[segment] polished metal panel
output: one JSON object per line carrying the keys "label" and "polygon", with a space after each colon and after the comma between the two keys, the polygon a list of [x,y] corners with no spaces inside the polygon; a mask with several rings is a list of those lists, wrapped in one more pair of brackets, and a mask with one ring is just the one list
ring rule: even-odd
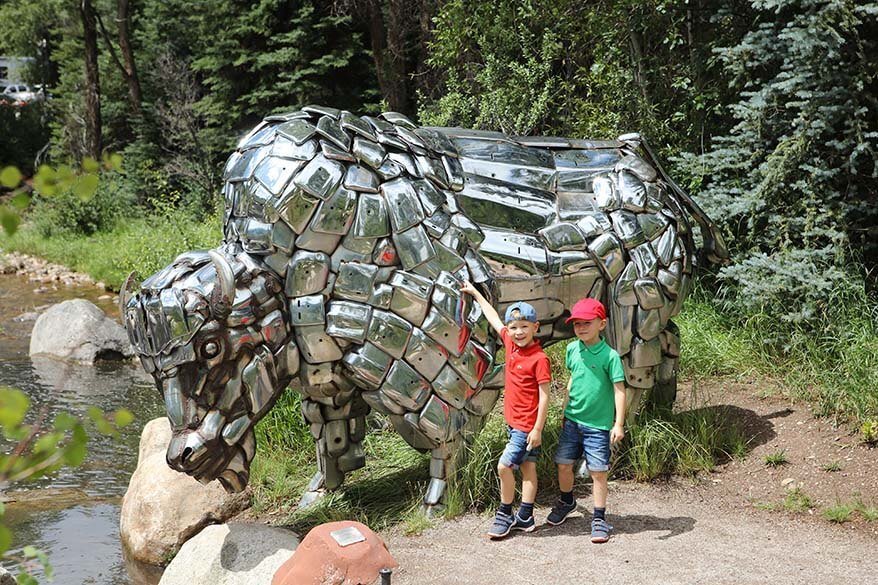
{"label": "polished metal panel", "polygon": [[646,242],[638,246],[629,250],[630,257],[637,269],[639,275],[643,278],[656,275],[658,268],[658,259],[650,243]]}
{"label": "polished metal panel", "polygon": [[375,286],[368,301],[369,305],[381,309],[388,310],[391,308],[391,304],[394,288],[384,282]]}
{"label": "polished metal panel", "polygon": [[370,343],[366,343],[354,351],[347,352],[341,361],[354,382],[364,388],[375,390],[379,388],[392,362],[393,358]]}
{"label": "polished metal panel", "polygon": [[342,163],[354,163],[358,160],[347,150],[340,148],[328,140],[320,140],[319,143],[322,154],[328,159],[338,161]]}
{"label": "polished metal panel", "polygon": [[431,281],[418,275],[403,271],[396,271],[389,282],[393,289],[393,295],[390,306],[392,311],[416,326],[420,326],[427,312],[433,285]]}
{"label": "polished metal panel", "polygon": [[647,202],[647,190],[645,184],[634,174],[628,171],[623,170],[618,175],[618,186],[623,208],[627,209],[634,212],[643,212]]}
{"label": "polished metal panel", "polygon": [[411,323],[393,313],[375,309],[372,314],[367,333],[367,340],[388,354],[398,359],[403,358],[412,329]]}
{"label": "polished metal panel", "polygon": [[433,394],[421,411],[419,419],[419,428],[427,437],[438,442],[446,441],[451,435],[453,426],[456,422],[456,411],[440,398]]}
{"label": "polished metal panel", "polygon": [[663,234],[670,224],[670,222],[664,214],[658,213],[642,213],[637,215],[637,219],[646,238],[651,241]]}
{"label": "polished metal panel", "polygon": [[295,330],[296,341],[300,351],[300,357],[309,363],[319,363],[329,361],[335,361],[341,359],[343,353],[331,336],[326,333],[325,326],[321,324],[304,327],[296,327]]}
{"label": "polished metal panel", "polygon": [[378,271],[378,267],[374,265],[355,262],[345,262],[340,265],[337,278],[332,293],[334,297],[367,303],[370,298]]}
{"label": "polished metal panel", "polygon": [[417,195],[410,181],[406,179],[397,179],[382,184],[380,190],[385,200],[393,232],[401,232],[413,226],[422,222],[425,216]]}
{"label": "polished metal panel", "polygon": [[478,250],[486,260],[494,274],[498,276],[528,275],[546,274],[549,270],[548,258],[545,248],[540,241],[535,237],[508,231],[484,227],[485,239]]}
{"label": "polished metal panel", "polygon": [[446,350],[440,345],[431,340],[421,329],[413,328],[405,355],[405,360],[417,370],[422,375],[426,378],[431,381],[436,377],[439,371],[446,362],[448,355]]}
{"label": "polished metal panel", "polygon": [[450,405],[456,408],[463,408],[468,398],[474,394],[474,390],[468,383],[451,365],[450,361],[441,370],[436,378],[433,382],[433,387],[437,395]]}
{"label": "polished metal panel", "polygon": [[656,180],[657,176],[656,170],[641,158],[633,154],[629,154],[625,156],[616,164],[615,169],[617,172],[625,170],[629,170],[634,173],[637,177],[646,182],[652,182]]}
{"label": "polished metal panel", "polygon": [[613,225],[614,232],[628,249],[638,246],[646,242],[646,238],[637,220],[637,216],[629,211],[620,210],[610,213],[610,218]]}
{"label": "polished metal panel", "polygon": [[348,165],[346,173],[343,182],[344,187],[353,191],[372,193],[377,193],[380,184],[378,178],[374,172],[367,168],[359,165]]}
{"label": "polished metal panel", "polygon": [[319,205],[319,200],[313,198],[301,190],[296,188],[291,184],[276,203],[280,219],[283,219],[295,233],[300,234],[305,230],[309,223],[313,214]]}
{"label": "polished metal panel", "polygon": [[471,388],[477,388],[483,379],[490,370],[493,364],[493,357],[485,348],[470,339],[465,349],[460,356],[449,356],[448,361],[449,365],[458,373]]}
{"label": "polished metal panel", "polygon": [[466,181],[466,176],[462,164],[458,158],[450,156],[443,156],[442,160],[448,181],[449,188],[457,193],[462,190]]}
{"label": "polished metal panel", "polygon": [[611,301],[608,307],[608,327],[606,331],[608,335],[608,342],[620,355],[624,355],[629,352],[633,335],[632,331],[635,311],[635,307],[631,306],[623,306]]}
{"label": "polished metal panel", "polygon": [[444,165],[441,159],[434,158],[430,156],[415,156],[415,161],[424,177],[434,182],[439,187],[443,189],[449,189],[451,185],[449,178]]}
{"label": "polished metal panel", "polygon": [[618,209],[621,205],[621,198],[615,183],[608,175],[601,175],[594,178],[592,184],[592,190],[593,192],[592,199],[595,205],[599,208],[606,211],[610,211]]}
{"label": "polished metal panel", "polygon": [[425,262],[434,256],[435,252],[430,239],[422,226],[417,225],[405,231],[392,234],[393,240],[396,246],[400,261],[404,269],[409,270]]}
{"label": "polished metal panel", "polygon": [[606,279],[611,282],[619,275],[625,266],[624,251],[623,247],[617,237],[612,234],[608,233],[599,236],[590,242],[588,247],[589,251],[593,254]]}
{"label": "polished metal panel", "polygon": [[277,126],[277,133],[282,136],[288,139],[297,145],[301,145],[314,136],[317,130],[315,126],[304,120],[298,119],[294,119]]}
{"label": "polished metal panel", "polygon": [[658,336],[666,324],[661,318],[661,313],[659,309],[645,310],[637,306],[635,320],[635,328],[637,336],[646,341],[648,341]]}
{"label": "polished metal panel", "polygon": [[576,224],[582,234],[588,239],[601,235],[613,229],[613,226],[607,215],[599,211],[592,211],[579,218]]}
{"label": "polished metal panel", "polygon": [[319,149],[317,141],[313,140],[308,140],[299,144],[282,136],[278,136],[275,140],[270,150],[271,156],[286,159],[301,161],[309,161],[316,155]]}
{"label": "polished metal panel", "polygon": [[363,343],[371,317],[372,309],[369,305],[344,301],[332,301],[327,304],[328,311],[326,315],[326,332],[334,337],[347,339],[359,343]]}
{"label": "polished metal panel", "polygon": [[357,193],[340,186],[329,198],[322,202],[313,218],[309,227],[312,231],[324,233],[343,235],[347,233],[353,223],[353,214],[357,204]]}
{"label": "polished metal panel", "polygon": [[658,283],[654,278],[648,277],[636,280],[634,284],[634,289],[638,300],[638,304],[644,309],[657,309],[664,305],[667,301],[661,291],[661,288]]}
{"label": "polished metal panel", "polygon": [[326,285],[330,267],[329,257],[325,253],[297,250],[290,260],[285,282],[285,294],[289,297],[309,295],[321,291]]}
{"label": "polished metal panel", "polygon": [[631,352],[629,358],[632,367],[639,368],[649,366],[654,366],[660,364],[662,360],[662,348],[661,341],[657,338],[646,341],[639,338],[634,338],[631,345]]}
{"label": "polished metal panel", "polygon": [[633,262],[629,262],[618,279],[615,284],[614,293],[615,301],[621,305],[626,306],[638,305],[638,299],[634,289],[634,284],[638,277],[636,268]]}
{"label": "polished metal panel", "polygon": [[675,261],[666,269],[659,269],[657,276],[657,278],[666,292],[673,297],[677,297],[680,291],[681,277],[681,273],[682,269],[679,261]]}
{"label": "polished metal panel", "polygon": [[314,295],[289,299],[289,305],[290,319],[292,324],[297,327],[311,325],[323,325],[325,321],[325,309],[322,295]]}
{"label": "polished metal panel", "polygon": [[291,178],[304,164],[303,162],[268,156],[261,161],[254,171],[253,176],[271,193],[276,195],[282,192],[284,188]]}
{"label": "polished metal panel", "polygon": [[323,252],[329,254],[335,251],[338,246],[341,239],[341,235],[314,231],[307,227],[295,240],[295,247],[303,249],[318,252]]}
{"label": "polished metal panel", "polygon": [[345,168],[343,164],[329,159],[322,154],[317,154],[305,167],[300,170],[293,180],[294,184],[306,192],[321,199],[325,199],[329,197],[345,175]]}
{"label": "polished metal panel", "polygon": [[354,115],[351,112],[345,111],[340,112],[340,125],[342,129],[361,136],[373,141],[377,140],[377,138],[374,131],[368,123],[361,118]]}
{"label": "polished metal panel", "polygon": [[667,267],[672,263],[674,256],[674,247],[677,242],[677,234],[674,226],[669,226],[665,232],[652,244],[658,258],[658,262],[663,266]]}
{"label": "polished metal panel", "polygon": [[391,235],[389,220],[383,197],[379,194],[362,193],[358,195],[356,215],[352,229],[353,235],[358,238],[377,238]]}
{"label": "polished metal panel", "polygon": [[386,158],[380,167],[375,170],[379,176],[383,181],[387,181],[403,175],[405,171],[403,166],[393,160]]}
{"label": "polished metal panel", "polygon": [[409,411],[416,411],[421,409],[430,397],[431,384],[403,360],[395,360],[391,366],[380,392],[389,397],[394,401]]}
{"label": "polished metal panel", "polygon": [[434,308],[431,308],[422,324],[421,329],[432,339],[444,347],[450,353],[456,356],[459,355],[465,346],[469,336],[469,329],[454,322]]}
{"label": "polished metal panel", "polygon": [[555,251],[580,250],[584,250],[586,246],[586,242],[584,234],[579,230],[575,224],[564,222],[560,222],[539,230],[539,234],[545,241],[549,249]]}
{"label": "polished metal panel", "polygon": [[385,148],[376,142],[357,136],[353,139],[353,145],[352,152],[356,160],[374,169],[379,169],[387,156],[387,152]]}
{"label": "polished metal panel", "polygon": [[317,133],[321,135],[330,141],[339,148],[345,151],[349,151],[351,147],[351,137],[341,127],[337,119],[329,116],[324,116],[319,119],[316,128]]}
{"label": "polished metal panel", "polygon": [[486,415],[492,410],[498,399],[500,394],[500,389],[482,388],[468,401],[465,407],[469,412],[478,415]]}

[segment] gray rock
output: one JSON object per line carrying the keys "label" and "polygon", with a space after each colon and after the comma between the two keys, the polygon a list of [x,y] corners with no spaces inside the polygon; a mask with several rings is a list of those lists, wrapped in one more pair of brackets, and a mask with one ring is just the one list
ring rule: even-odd
{"label": "gray rock", "polygon": [[134,354],[125,329],[91,302],[81,299],[73,299],[54,305],[37,318],[31,337],[29,355],[45,355],[60,359],[92,363],[100,359],[131,358]]}
{"label": "gray rock", "polygon": [[249,505],[249,493],[228,494],[216,480],[205,485],[185,474],[174,471],[167,466],[165,451],[171,436],[170,425],[166,417],[148,422],[141,435],[137,468],[132,475],[128,489],[123,499],[120,515],[120,536],[129,556],[134,560],[154,565],[166,564],[185,542],[201,531],[205,526],[226,521]]}
{"label": "gray rock", "polygon": [[269,584],[278,568],[291,557],[299,542],[296,534],[284,529],[258,524],[238,523],[209,526],[185,543],[177,555],[165,570],[159,585],[189,585],[204,583],[215,585],[236,585]]}
{"label": "gray rock", "polygon": [[10,573],[4,568],[0,566],[0,585],[16,585],[17,582],[14,576]]}

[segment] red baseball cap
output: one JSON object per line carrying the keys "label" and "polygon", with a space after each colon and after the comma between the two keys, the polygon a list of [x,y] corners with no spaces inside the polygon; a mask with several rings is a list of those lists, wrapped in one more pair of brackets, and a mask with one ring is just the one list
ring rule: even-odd
{"label": "red baseball cap", "polygon": [[589,321],[597,318],[606,319],[606,311],[604,305],[598,300],[591,298],[583,298],[574,305],[571,311],[571,316],[565,321],[568,323],[575,320],[585,320]]}

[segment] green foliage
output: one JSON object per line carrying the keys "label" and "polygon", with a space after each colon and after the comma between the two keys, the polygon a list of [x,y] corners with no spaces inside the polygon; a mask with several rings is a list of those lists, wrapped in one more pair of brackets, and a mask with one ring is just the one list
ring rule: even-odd
{"label": "green foliage", "polygon": [[692,177],[691,185],[708,213],[725,228],[734,263],[720,270],[721,297],[730,309],[751,314],[765,313],[772,319],[818,327],[833,295],[862,287],[863,278],[849,249],[853,246],[873,264],[877,247],[868,235],[878,221],[878,210],[871,202],[878,187],[876,101],[875,91],[877,3],[846,0],[771,0],[752,3],[757,13],[756,23],[737,44],[715,49],[740,97],[729,109],[735,123],[726,134],[714,137],[711,149],[701,156],[684,157]]}
{"label": "green foliage", "polygon": [[602,1],[587,3],[571,1],[511,0],[489,3],[454,0],[442,4],[438,13],[428,62],[444,81],[434,96],[423,96],[420,112],[422,122],[435,125],[455,125],[500,130],[515,134],[555,134],[606,139],[635,129],[650,137],[653,143],[676,152],[682,145],[698,145],[698,136],[718,118],[722,83],[711,83],[719,75],[709,54],[713,44],[737,38],[736,31],[746,19],[746,10],[721,12],[709,1],[701,12],[690,10],[687,1]]}
{"label": "green foliage", "polygon": [[840,524],[850,521],[854,511],[855,511],[855,507],[847,503],[837,502],[833,505],[823,510],[822,514],[824,518],[831,522]]}
{"label": "green foliage", "polygon": [[33,170],[34,162],[40,152],[49,142],[49,131],[45,102],[37,101],[19,105],[14,105],[9,101],[0,98],[0,134],[3,138],[0,142],[0,160],[1,164],[15,165],[29,173]]}
{"label": "green foliage", "polygon": [[789,463],[787,458],[785,449],[782,449],[766,455],[763,457],[763,461],[766,466],[771,467],[778,467]]}
{"label": "green foliage", "polygon": [[789,512],[800,513],[806,513],[815,506],[810,498],[800,487],[796,487],[788,491],[783,501],[783,509]]}

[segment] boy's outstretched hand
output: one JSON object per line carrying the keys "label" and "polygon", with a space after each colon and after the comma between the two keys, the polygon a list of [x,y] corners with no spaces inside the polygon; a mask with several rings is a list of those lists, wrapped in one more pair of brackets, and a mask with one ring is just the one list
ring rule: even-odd
{"label": "boy's outstretched hand", "polygon": [[460,287],[460,292],[466,293],[471,295],[476,296],[479,292],[473,285],[470,281],[465,281]]}

